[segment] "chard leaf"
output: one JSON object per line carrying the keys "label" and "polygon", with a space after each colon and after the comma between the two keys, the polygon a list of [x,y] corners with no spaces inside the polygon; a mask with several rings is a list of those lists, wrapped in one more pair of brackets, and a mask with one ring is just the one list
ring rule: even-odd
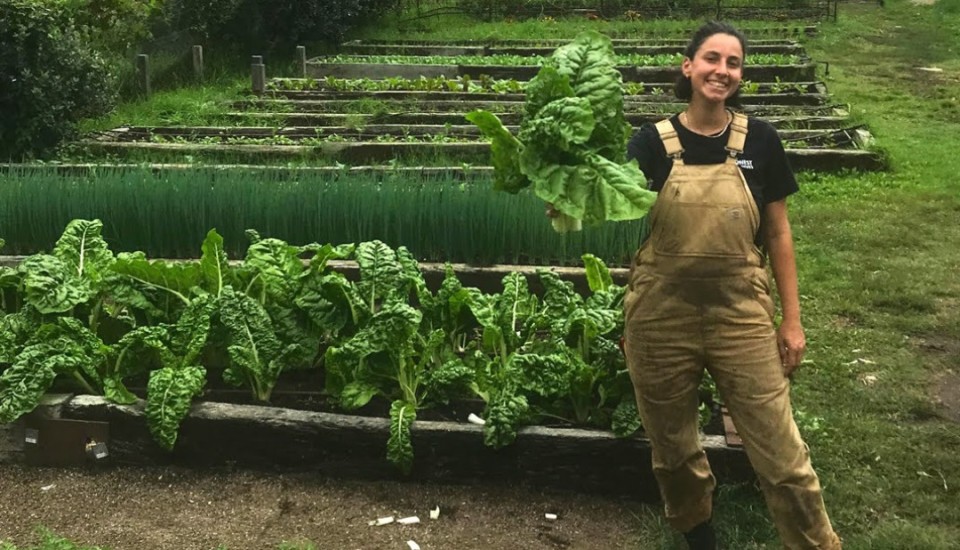
{"label": "chard leaf", "polygon": [[57,371],[63,369],[63,363],[70,359],[60,354],[48,343],[29,346],[20,353],[16,362],[0,374],[0,424],[13,422],[21,416],[35,409],[41,398],[48,390],[56,377]]}
{"label": "chard leaf", "polygon": [[18,266],[18,271],[22,277],[23,300],[42,314],[64,313],[92,299],[96,293],[88,280],[75,275],[74,271],[62,260],[56,256],[39,254],[29,257]]}
{"label": "chard leaf", "polygon": [[548,62],[541,69],[528,83],[524,90],[526,95],[525,112],[528,118],[537,117],[538,112],[548,104],[560,98],[573,97],[576,93],[570,82],[570,75],[560,74],[555,65]]}
{"label": "chard leaf", "polygon": [[111,402],[124,405],[129,405],[137,402],[137,396],[130,392],[120,378],[116,376],[103,378],[103,383],[104,397]]}
{"label": "chard leaf", "polygon": [[397,400],[392,403],[390,411],[390,435],[387,445],[387,459],[401,470],[405,474],[409,474],[413,466],[414,454],[411,438],[411,426],[416,419],[416,411],[413,405],[401,400]]}
{"label": "chard leaf", "polygon": [[145,289],[134,280],[114,272],[109,272],[102,279],[102,289],[105,295],[103,306],[104,311],[112,318],[123,322],[132,327],[136,325],[136,320],[132,311],[142,311],[152,319],[161,319],[165,317],[165,311],[157,307],[147,296],[149,289]]}
{"label": "chard leaf", "polygon": [[[168,357],[176,357],[176,365],[189,365],[194,364],[205,346],[210,330],[211,316],[215,308],[214,300],[207,296],[202,296],[194,299],[183,311],[176,324],[171,327],[169,333]],[[168,367],[172,363],[165,363]]]}
{"label": "chard leaf", "polygon": [[422,383],[431,403],[447,403],[452,399],[469,393],[470,384],[474,379],[474,371],[459,358],[447,360],[439,367],[427,369],[423,376]]}
{"label": "chard leaf", "polygon": [[147,288],[161,291],[171,294],[185,304],[190,302],[188,297],[192,289],[202,285],[203,276],[199,262],[169,262],[161,260],[148,260],[142,252],[119,254],[115,262],[111,267],[113,271],[128,278],[137,284]]}
{"label": "chard leaf", "polygon": [[576,291],[572,282],[561,279],[555,272],[547,269],[539,269],[537,273],[541,282],[545,289],[543,301],[545,306],[554,312],[552,315],[555,319],[565,315],[583,304],[583,299]]}
{"label": "chard leaf", "polygon": [[224,289],[220,299],[220,320],[229,331],[231,344],[227,348],[232,363],[225,373],[226,379],[235,382],[239,380],[245,381],[252,392],[254,399],[264,402],[269,401],[272,391],[289,356],[296,351],[298,345],[291,345],[284,348],[276,335],[266,310],[255,300],[249,296],[235,291],[228,285]]}
{"label": "chard leaf", "polygon": [[325,244],[314,250],[314,255],[310,262],[310,271],[315,274],[323,273],[327,268],[328,261],[347,259],[353,255],[356,249],[356,245],[350,244],[334,246],[330,244]]}
{"label": "chard leaf", "polygon": [[103,360],[106,348],[100,340],[77,320],[70,318],[59,318],[56,324],[47,324],[39,327],[34,338],[17,356],[12,365],[0,374],[0,423],[11,422],[20,416],[34,409],[42,396],[49,389],[56,375],[71,375],[86,384],[83,374],[100,385],[102,381],[96,368]]}
{"label": "chard leaf", "polygon": [[[106,398],[116,403],[131,404],[135,398],[126,388],[121,381],[125,378],[148,371],[150,364],[145,356],[149,352],[169,352],[165,343],[169,336],[170,325],[150,325],[138,327],[126,333],[118,342],[111,347],[111,352],[116,356],[110,358],[110,367],[104,377],[104,394]],[[168,359],[167,364],[174,363]]]}
{"label": "chard leaf", "polygon": [[341,406],[348,410],[356,410],[368,404],[381,391],[375,385],[364,381],[354,380],[344,386],[339,396]]}
{"label": "chard leaf", "polygon": [[620,310],[622,315],[623,303],[623,297],[627,288],[616,285],[614,285],[605,290],[597,291],[585,300],[585,306],[589,308],[610,309]]}
{"label": "chard leaf", "polygon": [[70,268],[72,275],[89,280],[97,283],[113,262],[113,255],[102,235],[103,223],[99,220],[84,220],[78,219],[70,222],[53,249],[53,254]]}
{"label": "chard leaf", "polygon": [[205,384],[205,370],[198,366],[187,366],[185,367],[166,367],[150,372],[147,390],[147,402],[145,412],[148,427],[155,440],[164,449],[169,451],[173,449],[177,439],[181,422],[189,412],[193,398],[200,394]]}
{"label": "chard leaf", "polygon": [[201,247],[202,253],[199,265],[205,290],[218,297],[227,282],[229,270],[228,258],[224,250],[224,240],[214,229],[210,229]]}
{"label": "chard leaf", "polygon": [[531,153],[535,152],[539,155],[551,148],[557,148],[562,151],[578,151],[578,146],[585,143],[590,139],[596,124],[589,100],[581,97],[565,97],[550,102],[539,111],[535,117],[525,123],[519,135],[520,141],[524,143],[536,143],[537,147],[528,149]]}
{"label": "chard leaf", "polygon": [[543,163],[541,157],[532,152],[520,160],[531,160],[524,166],[534,184],[534,190],[538,197],[553,204],[556,210],[587,223],[598,223],[605,220],[620,221],[642,218],[656,200],[656,194],[640,185],[646,180],[635,161],[624,164],[618,164],[596,154],[590,154],[584,157],[583,164],[571,166]]}
{"label": "chard leaf", "polygon": [[548,60],[547,65],[554,67],[559,75],[569,78],[574,95],[588,101],[598,123],[622,116],[623,108],[622,76],[616,66],[616,58],[612,43],[607,37],[595,31],[587,31],[580,34],[572,41],[558,48]]}
{"label": "chard leaf", "polygon": [[515,137],[509,131],[495,114],[482,110],[477,110],[466,115],[466,119],[479,127],[482,133],[491,140],[491,147],[492,163],[495,169],[494,189],[514,193],[530,185],[530,181],[521,170],[519,160],[520,154],[523,149],[523,144]]}
{"label": "chard leaf", "polygon": [[402,268],[395,252],[384,243],[378,240],[361,243],[358,247],[356,255],[361,277],[358,287],[370,311],[374,312],[379,303],[393,294],[402,280]]}
{"label": "chard leaf", "polygon": [[377,352],[395,350],[415,335],[422,319],[422,312],[402,303],[397,302],[389,305],[372,317],[368,323],[353,337],[341,346],[342,351],[357,358],[361,358]]}
{"label": "chard leaf", "polygon": [[401,268],[401,277],[404,282],[406,287],[413,289],[418,298],[429,302],[433,297],[428,288],[419,264],[415,258],[405,246],[399,246],[396,252],[398,262]]}
{"label": "chard leaf", "polygon": [[582,336],[589,340],[608,333],[619,327],[621,312],[618,310],[606,309],[576,308],[566,320],[564,333]]}
{"label": "chard leaf", "polygon": [[14,288],[19,287],[20,277],[16,269],[4,266],[0,266],[0,289],[7,288]]}
{"label": "chard leaf", "polygon": [[290,301],[297,290],[297,281],[304,270],[304,266],[299,257],[301,249],[278,239],[270,238],[260,240],[250,245],[247,251],[243,266],[255,272],[266,293],[273,301]]}
{"label": "chard leaf", "polygon": [[611,422],[611,429],[617,437],[629,437],[642,427],[642,423],[637,409],[636,402],[631,396],[626,396],[613,411]]}
{"label": "chard leaf", "polygon": [[300,293],[294,302],[307,316],[313,323],[334,338],[339,337],[348,326],[356,326],[362,321],[362,313],[367,312],[365,303],[356,286],[340,273],[328,273],[319,277],[313,277],[305,281]]}
{"label": "chard leaf", "polygon": [[[563,397],[570,393],[571,366],[569,357],[558,351],[550,354],[532,353],[516,353],[511,355],[506,367],[506,373],[509,378],[516,381],[525,391],[544,397]],[[562,349],[562,346],[554,346],[554,349]]]}
{"label": "chard leaf", "polygon": [[39,315],[31,308],[27,307],[16,313],[0,316],[0,364],[9,364],[14,362],[17,356],[35,333],[40,325]]}
{"label": "chard leaf", "polygon": [[[477,115],[475,121],[494,142],[495,161],[502,151],[502,159],[495,163],[497,181],[524,181],[524,186],[532,185],[535,194],[562,215],[553,221],[556,231],[578,230],[583,224],[643,218],[657,195],[646,189],[644,176],[635,163],[623,163],[627,141],[631,130],[624,117],[622,82],[611,41],[595,31],[587,31],[577,36],[575,40],[557,49],[527,86],[525,114],[518,137],[513,139],[493,115]],[[506,189],[514,192],[522,186]]]}
{"label": "chard leaf", "polygon": [[[75,370],[86,376],[87,380],[92,381],[99,387],[103,386],[102,374],[98,369],[106,359],[109,347],[104,344],[99,337],[75,318],[62,317],[57,319],[57,325],[60,333],[58,349],[65,354],[71,354],[78,360],[79,368]],[[73,371],[64,373],[69,374]]]}
{"label": "chard leaf", "polygon": [[530,318],[536,314],[539,308],[539,299],[529,291],[529,287],[526,277],[519,273],[514,272],[505,276],[502,280],[503,290],[499,297],[497,305],[498,316],[501,320],[501,325],[510,340],[519,345],[518,339],[520,338],[517,333],[522,331]]}
{"label": "chard leaf", "polygon": [[591,291],[595,293],[599,291],[606,291],[613,286],[613,281],[609,270],[604,262],[599,258],[592,254],[587,253],[582,256],[585,267],[585,271],[588,284]]}
{"label": "chard leaf", "polygon": [[398,376],[397,371],[399,367],[392,357],[404,354],[411,346],[411,340],[416,336],[422,317],[422,313],[406,304],[395,302],[386,306],[369,320],[367,324],[351,338],[339,346],[331,346],[326,353],[326,378],[325,383],[328,393],[339,397],[347,385],[355,381],[382,383]]}
{"label": "chard leaf", "polygon": [[516,394],[511,387],[503,387],[492,398],[488,403],[484,415],[485,423],[483,429],[485,445],[498,449],[513,443],[516,439],[519,428],[528,415],[529,409],[529,404],[524,396]]}

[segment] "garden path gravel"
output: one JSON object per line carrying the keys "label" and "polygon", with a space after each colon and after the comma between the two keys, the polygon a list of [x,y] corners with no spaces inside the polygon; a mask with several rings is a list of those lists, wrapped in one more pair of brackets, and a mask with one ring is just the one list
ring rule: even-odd
{"label": "garden path gravel", "polygon": [[[644,547],[636,541],[637,513],[642,513],[643,505],[630,500],[491,484],[477,485],[445,485],[330,479],[308,473],[270,473],[235,470],[196,470],[174,467],[109,467],[102,469],[43,468],[16,464],[0,464],[0,540],[24,546],[38,542],[37,525],[77,543],[102,546],[114,550],[262,550],[275,549],[283,542],[302,544],[310,540],[318,550],[408,549],[407,540],[415,540],[423,550],[500,549],[561,549],[608,550]],[[369,526],[368,521],[384,516],[406,517],[418,515],[421,524]],[[428,511],[439,505],[441,517],[431,521]],[[556,521],[545,519],[545,512],[558,514]]]}

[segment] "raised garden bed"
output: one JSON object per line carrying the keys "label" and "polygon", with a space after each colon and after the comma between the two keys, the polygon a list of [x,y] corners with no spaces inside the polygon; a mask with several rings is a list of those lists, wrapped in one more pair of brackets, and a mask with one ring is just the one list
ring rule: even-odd
{"label": "raised garden bed", "polygon": [[[362,55],[404,55],[427,56],[442,55],[447,56],[470,55],[522,55],[527,56],[538,55],[545,56],[551,54],[561,43],[541,45],[519,43],[515,44],[484,45],[416,44],[393,43],[373,44],[360,41],[353,41],[341,44],[340,49],[343,53]],[[661,43],[639,42],[627,43],[621,40],[614,42],[614,51],[619,54],[629,54],[652,55],[682,53],[686,46],[684,42]],[[750,42],[749,53],[803,55],[804,48],[796,42],[785,41],[783,42],[759,43]]]}
{"label": "raised garden bed", "polygon": [[[524,105],[523,101],[454,101],[446,99],[433,99],[428,101],[377,99],[361,98],[357,99],[289,100],[258,98],[229,103],[230,108],[242,109],[246,112],[306,112],[357,115],[372,113],[381,116],[408,113],[429,113],[462,112],[477,109],[484,109],[498,114],[507,113],[521,113]],[[740,110],[752,116],[848,116],[846,107],[831,104],[815,105],[772,105],[744,105]],[[624,106],[628,117],[632,113],[647,113],[668,116],[684,110],[685,104],[665,94],[660,101],[652,101],[647,96],[640,100],[626,100]]]}
{"label": "raised garden bed", "polygon": [[[397,78],[375,79],[339,79],[332,76],[320,80],[299,78],[273,78],[267,85],[267,91],[282,93],[297,92],[338,92],[343,93],[393,91],[511,95],[523,95],[527,83],[515,80],[496,80],[487,78],[476,80],[466,77],[448,79],[443,77],[411,79]],[[821,82],[748,82],[743,82],[744,94],[826,93],[826,86]],[[664,82],[624,83],[623,90],[626,96],[663,93],[674,90],[675,82]]]}
{"label": "raised garden bed", "polygon": [[[323,78],[329,76],[352,79],[398,77],[417,79],[421,77],[434,78],[439,77],[454,78],[468,75],[473,78],[478,78],[484,75],[496,79],[530,80],[539,72],[539,66],[454,65],[401,64],[383,63],[329,63],[312,60],[307,63],[307,76],[313,78]],[[811,81],[816,79],[816,63],[801,63],[793,65],[748,65],[744,70],[744,77],[754,81]],[[622,66],[617,68],[621,73],[625,82],[662,82],[675,80],[680,71],[679,66],[661,67],[648,67]]]}
{"label": "raised garden bed", "polygon": [[[291,91],[278,90],[266,92],[265,96],[288,101],[355,101],[360,100],[424,102],[437,101],[476,102],[497,102],[522,104],[525,96],[521,94],[486,92],[399,91],[392,90],[380,91]],[[741,102],[746,105],[779,105],[783,106],[822,105],[829,101],[829,96],[821,92],[807,93],[787,92],[789,93],[741,94]],[[673,94],[663,90],[651,88],[650,92],[643,95],[624,96],[625,108],[629,109],[632,104],[640,102],[657,102],[668,103],[677,101]]]}
{"label": "raised garden bed", "polygon": [[[266,127],[125,127],[105,132],[102,137],[103,141],[170,143],[196,142],[206,144],[218,140],[225,144],[242,144],[245,139],[268,142],[272,138],[276,138],[274,145],[300,144],[317,146],[327,140],[334,142],[346,140],[352,142],[372,141],[389,143],[413,140],[422,143],[438,142],[443,138],[454,140],[487,141],[475,125],[463,123],[438,125],[374,124],[350,126]],[[789,149],[791,145],[801,144],[805,147],[831,147],[835,148],[856,147],[863,140],[858,133],[866,131],[861,126],[847,128],[839,127],[820,129],[783,129],[778,133]],[[519,126],[505,125],[507,129],[516,135]]]}
{"label": "raised garden bed", "polygon": [[[415,162],[433,158],[445,162],[463,162],[484,163],[489,162],[489,144],[482,142],[447,143],[363,142],[351,142],[347,141],[323,142],[312,145],[237,145],[103,141],[90,140],[81,143],[88,151],[120,155],[149,152],[175,154],[194,157],[245,159],[270,158],[286,158],[355,164],[391,162],[395,159],[409,159]],[[798,170],[836,171],[841,170],[881,170],[885,168],[885,163],[881,155],[872,151],[853,149],[808,149],[786,148],[787,155],[793,167]]]}
{"label": "raised garden bed", "polygon": [[[631,495],[653,500],[658,497],[648,441],[641,437],[617,438],[608,432],[567,428],[523,427],[513,445],[496,451],[484,445],[480,427],[468,423],[418,420],[411,433],[417,454],[410,476],[404,476],[384,459],[384,446],[389,434],[389,419],[215,402],[196,402],[182,425],[179,440],[172,453],[164,452],[153,442],[145,424],[142,405],[124,406],[111,404],[96,396],[76,396],[54,401],[42,414],[59,419],[109,423],[109,462],[133,465],[177,464],[201,467],[236,467],[275,470],[318,471],[333,477],[451,482],[480,479],[495,483],[529,483],[535,486],[611,494]],[[702,435],[701,442],[721,483],[746,482],[756,478],[740,445],[728,443],[726,435]],[[22,422],[7,429],[7,459],[21,460],[23,444]]]}
{"label": "raised garden bed", "polygon": [[[339,113],[256,112],[241,112],[227,113],[224,117],[228,120],[261,122],[266,125],[275,126],[366,126],[374,124],[415,125],[436,125],[461,124],[465,119],[466,111],[425,113],[405,112],[363,115]],[[849,122],[848,117],[842,116],[812,115],[772,115],[762,117],[778,128],[811,129],[824,129],[842,127]],[[626,120],[635,127],[661,120],[667,116],[665,113],[641,112],[632,112],[625,115]],[[504,113],[497,115],[505,125],[518,125],[521,120],[521,113]]]}

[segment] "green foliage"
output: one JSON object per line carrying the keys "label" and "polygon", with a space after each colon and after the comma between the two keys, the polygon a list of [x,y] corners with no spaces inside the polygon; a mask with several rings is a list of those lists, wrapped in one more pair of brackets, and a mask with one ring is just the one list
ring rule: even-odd
{"label": "green foliage", "polygon": [[411,426],[416,418],[416,406],[398,399],[392,403],[390,410],[390,435],[387,445],[387,459],[398,467],[405,474],[409,473],[413,464],[413,448],[411,438]]}
{"label": "green foliage", "polygon": [[[621,221],[641,218],[651,206],[656,195],[644,187],[645,178],[635,162],[622,164],[630,128],[624,119],[622,78],[614,64],[615,58],[611,41],[599,33],[589,32],[581,34],[572,42],[557,49],[527,88],[525,115],[518,135],[515,139],[494,115],[480,110],[467,116],[494,142],[492,147],[499,188],[512,191],[531,185],[536,195],[566,217],[594,224],[606,221]],[[566,230],[569,225],[556,225],[557,230]]]}
{"label": "green foliage", "polygon": [[284,346],[276,333],[268,313],[258,301],[247,295],[236,292],[229,286],[224,289],[220,301],[220,320],[230,333],[230,344],[227,349],[231,360],[231,365],[224,373],[225,380],[237,386],[245,385],[250,388],[254,399],[261,402],[269,402],[272,391],[281,373],[299,349],[299,344],[294,343]]}
{"label": "green foliage", "polygon": [[151,25],[156,23],[160,16],[164,0],[63,0],[60,5],[70,16],[75,25],[84,30],[88,38],[100,46],[102,50],[122,54],[128,53],[133,48],[151,36]]}
{"label": "green foliage", "polygon": [[99,339],[76,319],[60,318],[56,323],[43,325],[17,354],[13,364],[0,375],[0,423],[8,423],[33,410],[58,375],[75,377],[81,380],[89,379],[101,386],[103,382],[98,371],[93,367],[104,360],[107,349]]}
{"label": "green foliage", "polygon": [[[553,59],[537,55],[505,54],[447,56],[443,55],[363,55],[344,54],[320,58],[319,61],[326,63],[342,63],[408,65],[458,65],[481,66],[550,66],[556,58],[555,54]],[[683,53],[653,54],[616,54],[611,51],[609,55],[609,63],[618,67],[678,67],[683,61]],[[798,56],[787,54],[768,54],[760,53],[750,55],[751,64],[760,65],[780,65],[795,64],[801,60]],[[471,89],[470,81],[464,79],[460,84],[464,92]],[[485,88],[481,82],[477,87]]]}
{"label": "green foliage", "polygon": [[[134,404],[140,400],[124,386],[129,378],[147,379],[145,415],[148,427],[162,449],[174,449],[180,424],[207,382],[204,362],[213,357],[229,357],[225,381],[249,388],[254,399],[267,402],[281,374],[292,368],[309,368],[323,362],[326,392],[346,410],[361,408],[377,398],[393,404],[387,457],[403,471],[411,470],[414,454],[409,431],[420,409],[476,396],[487,402],[484,440],[497,448],[511,443],[523,426],[547,418],[564,418],[576,425],[616,429],[621,436],[636,431],[637,417],[623,402],[632,402],[632,391],[616,341],[621,330],[623,288],[614,284],[607,266],[594,255],[583,256],[592,292],[586,299],[553,272],[541,269],[542,300],[532,293],[524,276],[515,272],[504,277],[500,294],[489,294],[462,285],[449,265],[438,289],[430,289],[413,254],[402,246],[395,250],[379,240],[340,246],[312,244],[296,246],[249,231],[250,247],[242,264],[228,263],[223,238],[213,230],[206,233],[199,260],[179,266],[135,252],[114,256],[102,238],[100,221],[73,220],[50,253],[26,258],[10,279],[18,291],[17,310],[0,317],[0,365],[8,365],[0,374],[0,421],[10,421],[32,409],[58,376],[74,381],[89,393],[100,393],[115,403]],[[360,274],[355,281],[329,269],[331,259],[355,258]],[[57,288],[79,288],[74,294],[59,296]]]}
{"label": "green foliage", "polygon": [[0,0],[0,52],[0,99],[0,158],[18,160],[24,157],[41,156],[49,153],[73,133],[77,122],[83,118],[101,115],[110,109],[114,102],[113,76],[101,55],[87,44],[81,32],[55,0]]}
{"label": "green foliage", "polygon": [[180,423],[189,411],[193,398],[199,395],[205,383],[205,371],[202,367],[191,366],[182,368],[166,367],[151,372],[147,388],[148,394],[157,398],[148,400],[145,415],[152,435],[159,445],[166,450],[172,450],[178,437]]}
{"label": "green foliage", "polygon": [[20,548],[10,543],[0,541],[0,550],[109,550],[103,547],[82,545],[74,543],[43,528],[38,528],[40,536],[40,540],[37,545]]}
{"label": "green foliage", "polygon": [[385,2],[376,0],[167,0],[167,14],[176,28],[187,28],[206,38],[212,38],[238,46],[255,47],[299,44],[305,39],[321,39],[337,44],[351,28],[383,13],[397,3],[393,0]]}

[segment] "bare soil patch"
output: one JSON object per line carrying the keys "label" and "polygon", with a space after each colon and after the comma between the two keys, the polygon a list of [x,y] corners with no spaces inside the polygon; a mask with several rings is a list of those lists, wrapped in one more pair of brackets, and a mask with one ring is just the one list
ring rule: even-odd
{"label": "bare soil patch", "polygon": [[952,421],[960,423],[960,374],[952,373],[945,375],[938,381],[935,394],[937,403],[942,411],[944,416]]}
{"label": "bare soil patch", "polygon": [[[116,467],[102,470],[43,468],[4,463],[0,467],[0,540],[23,546],[37,541],[36,526],[43,526],[78,543],[124,550],[174,549],[181,550],[263,550],[276,548],[281,542],[314,544],[318,549],[408,549],[407,540],[415,540],[423,550],[491,548],[532,549],[609,549],[653,547],[636,540],[637,514],[643,505],[630,500],[498,485],[460,486],[328,479],[317,474],[185,469],[174,467]],[[421,524],[370,526],[367,521],[386,516],[404,517],[418,515]],[[431,521],[429,511],[439,505],[441,517]],[[556,520],[545,519],[545,512],[559,515]]]}

